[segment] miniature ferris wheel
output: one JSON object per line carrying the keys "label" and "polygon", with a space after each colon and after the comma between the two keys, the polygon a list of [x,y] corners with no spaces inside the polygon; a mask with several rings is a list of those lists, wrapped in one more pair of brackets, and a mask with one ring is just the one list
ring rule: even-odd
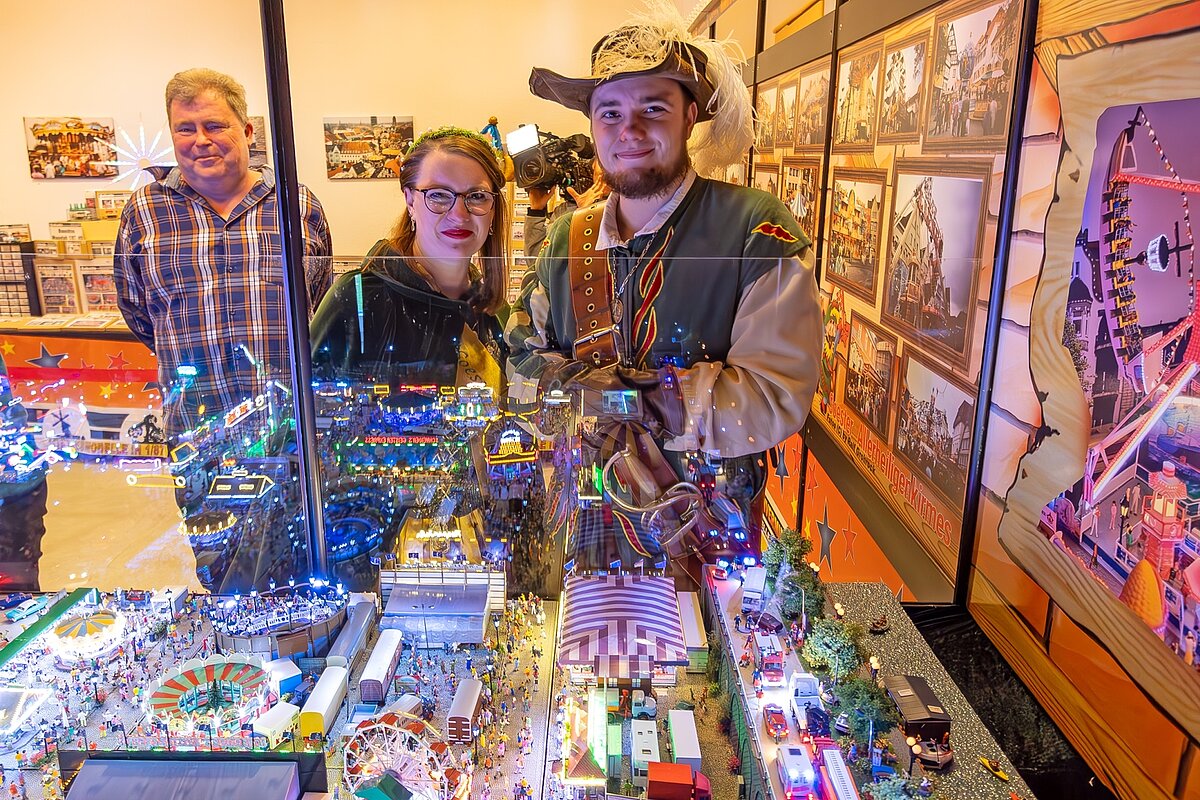
{"label": "miniature ferris wheel", "polygon": [[456,768],[452,752],[435,728],[412,714],[401,711],[389,711],[360,723],[344,750],[343,782],[352,792],[384,782],[397,782],[410,792],[414,800],[449,800],[462,796],[469,782],[466,775]]}
{"label": "miniature ferris wheel", "polygon": [[[1143,395],[1101,441],[1089,449],[1084,477],[1084,499],[1091,504],[1099,498],[1174,400],[1200,375],[1200,304],[1195,291],[1200,284],[1195,276],[1195,238],[1191,223],[1189,195],[1200,193],[1200,182],[1183,178],[1172,163],[1143,108],[1139,107],[1133,119],[1117,138],[1109,164],[1106,189],[1102,199],[1102,219],[1106,227],[1104,238],[1107,294],[1112,304],[1112,342],[1127,381]],[[1186,280],[1189,296],[1189,310],[1179,323],[1152,344],[1145,344],[1138,315],[1134,267],[1141,264],[1156,272],[1166,272],[1171,255],[1176,258],[1177,274]],[[1134,184],[1179,193],[1182,210],[1184,245],[1176,225],[1176,247],[1171,247],[1165,235],[1154,238],[1142,254],[1133,254],[1130,186]],[[1139,130],[1146,133],[1166,174],[1146,172],[1138,168],[1133,142]],[[1161,354],[1163,369],[1153,377],[1147,378],[1146,358]],[[1185,335],[1189,337],[1180,354],[1176,352]],[[1187,253],[1186,270],[1181,255]]]}

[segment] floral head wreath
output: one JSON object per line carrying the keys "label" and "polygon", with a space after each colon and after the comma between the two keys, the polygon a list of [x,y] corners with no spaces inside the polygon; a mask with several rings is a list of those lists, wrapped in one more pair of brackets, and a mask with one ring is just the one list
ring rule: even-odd
{"label": "floral head wreath", "polygon": [[434,129],[428,129],[415,138],[405,156],[411,155],[417,147],[426,141],[452,137],[463,137],[476,139],[485,144],[494,152],[493,144],[490,138],[475,131],[455,126],[444,126]]}

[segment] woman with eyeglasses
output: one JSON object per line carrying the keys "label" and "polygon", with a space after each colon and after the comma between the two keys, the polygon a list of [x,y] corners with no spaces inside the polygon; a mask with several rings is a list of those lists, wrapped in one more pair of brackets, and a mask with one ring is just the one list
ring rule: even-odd
{"label": "woman with eyeglasses", "polygon": [[340,277],[322,301],[311,324],[314,380],[380,385],[425,384],[460,387],[470,382],[484,382],[500,397],[503,360],[500,314],[505,310],[507,215],[503,196],[504,178],[495,153],[486,139],[470,130],[446,127],[422,134],[413,144],[399,168],[406,207],[387,239],[377,242],[358,269]]}

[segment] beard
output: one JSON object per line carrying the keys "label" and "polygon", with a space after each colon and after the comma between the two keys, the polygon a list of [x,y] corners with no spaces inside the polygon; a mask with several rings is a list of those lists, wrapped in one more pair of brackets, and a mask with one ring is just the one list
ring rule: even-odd
{"label": "beard", "polygon": [[618,195],[632,199],[645,199],[665,195],[676,187],[690,167],[690,160],[686,148],[680,150],[679,157],[672,163],[646,168],[631,169],[623,171],[611,171],[601,164],[601,169],[604,180]]}

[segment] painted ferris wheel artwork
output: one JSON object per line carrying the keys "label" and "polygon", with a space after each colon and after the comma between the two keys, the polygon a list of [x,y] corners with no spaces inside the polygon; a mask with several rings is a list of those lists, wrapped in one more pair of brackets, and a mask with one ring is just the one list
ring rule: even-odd
{"label": "painted ferris wheel artwork", "polygon": [[1200,151],[1192,145],[1192,126],[1200,111],[1198,99],[1109,108],[1099,119],[1095,157],[1089,183],[1075,251],[1063,335],[1089,406],[1091,433],[1083,480],[1045,507],[1041,526],[1047,535],[1140,616],[1170,646],[1194,652],[1200,594],[1200,277],[1197,273],[1193,206],[1200,206]]}

